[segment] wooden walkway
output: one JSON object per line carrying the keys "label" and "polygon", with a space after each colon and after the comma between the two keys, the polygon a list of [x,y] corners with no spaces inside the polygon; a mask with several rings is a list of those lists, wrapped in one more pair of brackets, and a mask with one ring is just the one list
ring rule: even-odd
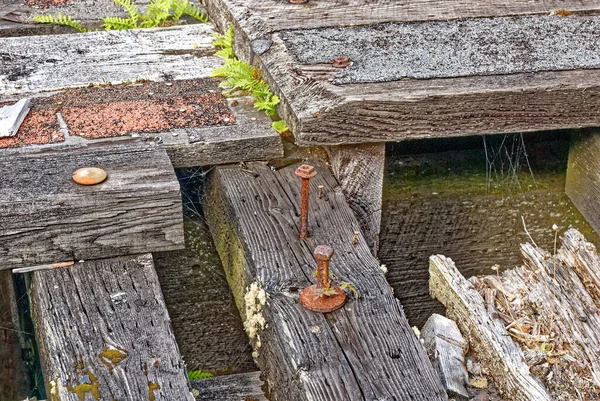
{"label": "wooden walkway", "polygon": [[[596,126],[600,124],[599,109],[600,74],[594,50],[598,47],[600,1],[487,2],[475,3],[466,0],[401,2],[380,1],[375,3],[362,0],[335,2],[316,0],[300,5],[272,0],[215,0],[208,3],[209,11],[222,31],[233,24],[238,56],[259,66],[265,78],[282,100],[281,113],[301,144],[333,144],[393,141],[420,138],[502,133]],[[338,57],[348,57],[353,63],[345,68],[335,68],[330,61]],[[566,17],[549,14],[560,8],[574,14]]]}
{"label": "wooden walkway", "polygon": [[[432,401],[448,399],[422,347],[410,327],[398,302],[394,297],[376,259],[372,255],[363,237],[352,246],[353,235],[359,226],[337,182],[326,167],[319,165],[317,177],[311,180],[309,226],[310,238],[300,241],[297,220],[300,194],[300,181],[294,174],[297,164],[289,166],[275,172],[260,163],[251,163],[244,172],[240,167],[216,167],[205,207],[212,234],[255,351],[261,369],[270,388],[272,400],[368,400],[375,399]],[[316,263],[312,254],[317,245],[329,245],[336,251],[331,264],[333,277],[355,284],[360,299],[350,301],[338,311],[326,315],[307,311],[298,302],[299,291],[312,283]],[[253,300],[265,291],[266,303]],[[319,184],[324,186],[322,199],[317,198]]]}

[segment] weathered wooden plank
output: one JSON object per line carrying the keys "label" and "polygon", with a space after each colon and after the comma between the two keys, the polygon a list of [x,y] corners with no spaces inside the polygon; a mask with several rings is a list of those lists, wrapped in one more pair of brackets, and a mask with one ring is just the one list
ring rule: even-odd
{"label": "weathered wooden plank", "polygon": [[247,32],[252,41],[275,31],[319,28],[337,26],[364,25],[392,22],[402,22],[448,20],[465,18],[539,14],[547,14],[554,10],[563,9],[578,13],[594,12],[600,10],[600,3],[595,0],[571,0],[567,2],[559,0],[504,2],[497,0],[482,2],[474,2],[467,0],[442,1],[438,0],[422,0],[407,2],[400,2],[392,0],[377,1],[357,0],[330,1],[326,0],[312,0],[306,5],[295,5],[275,0],[218,0],[204,2],[212,17],[223,29],[226,19],[233,19]]}
{"label": "weathered wooden plank", "polygon": [[[40,264],[134,254],[146,252],[177,249],[183,246],[182,208],[179,186],[165,150],[159,145],[132,140],[109,144],[100,143],[76,148],[21,154],[5,154],[0,160],[0,173],[3,178],[0,182],[0,257],[3,261],[1,269],[23,267]],[[80,186],[71,179],[75,170],[87,166],[96,166],[104,169],[108,175],[107,181],[95,186]]]}
{"label": "weathered wooden plank", "polygon": [[214,30],[211,24],[194,24],[194,25],[155,29],[147,29],[76,34],[6,38],[0,38],[0,48],[3,56],[0,60],[0,95],[56,90],[65,88],[87,86],[91,84],[113,84],[143,80],[189,79],[207,77],[223,61],[214,55],[214,49],[211,44]]}
{"label": "weathered wooden plank", "polygon": [[192,388],[199,390],[199,396],[195,399],[198,401],[259,401],[268,401],[261,388],[264,384],[260,378],[261,371],[221,376],[191,382]]}
{"label": "weathered wooden plank", "polygon": [[598,200],[598,194],[600,190],[600,175],[597,167],[599,162],[598,157],[600,150],[600,136],[596,130],[590,130],[574,137],[570,146],[565,191],[569,197],[590,224],[596,231],[600,232],[600,203]]}
{"label": "weathered wooden plank", "polygon": [[468,374],[464,359],[464,355],[467,349],[468,344],[461,334],[455,322],[443,316],[436,314],[432,314],[421,330],[421,336],[424,342],[425,347],[434,367],[438,372],[443,385],[450,397],[462,399],[469,397],[466,387],[468,383]]}
{"label": "weathered wooden plank", "polygon": [[[293,49],[284,40],[284,36],[304,34],[277,32],[284,29],[271,29],[268,11],[257,6],[249,13],[247,7],[233,0],[221,0],[212,5],[216,23],[222,29],[232,20],[237,42],[235,48],[237,55],[256,64],[281,101],[279,112],[294,133],[298,143],[305,145],[331,145],[351,143],[394,141],[431,137],[535,131],[550,129],[598,126],[598,69],[579,70],[578,57],[563,57],[562,52],[548,53],[550,64],[543,67],[530,57],[533,42],[542,40],[541,52],[562,46],[550,29],[542,29],[543,24],[565,24],[568,28],[562,32],[583,33],[576,26],[589,23],[596,24],[597,16],[557,17],[510,17],[501,21],[515,21],[513,28],[525,21],[530,23],[531,40],[520,41],[508,40],[498,32],[497,19],[469,21],[427,22],[451,27],[457,30],[469,24],[488,24],[492,35],[491,40],[462,48],[453,48],[455,40],[450,42],[441,53],[462,57],[474,52],[485,62],[477,63],[477,68],[485,68],[490,75],[505,70],[508,64],[515,62],[521,66],[512,70],[510,75],[473,76],[461,77],[469,71],[462,70],[464,63],[456,63],[450,78],[415,79],[405,78],[375,83],[365,83],[403,64],[405,59],[415,62],[409,68],[421,68],[427,52],[429,37],[440,38],[445,35],[429,35],[413,49],[422,56],[404,57],[399,64],[379,59],[364,49],[386,48],[410,39],[414,35],[369,35],[368,43],[356,43],[346,49],[354,60],[355,64],[342,70],[327,64],[328,52],[341,49],[335,45],[322,47],[325,56],[315,64],[302,64],[294,55]],[[335,84],[336,77],[350,76],[371,63],[372,67],[360,83]],[[348,32],[361,32],[367,28],[342,28],[342,43],[353,36]],[[509,53],[488,51],[508,44],[513,47]],[[538,3],[538,12],[554,8],[548,3]],[[497,9],[507,5],[486,3],[481,8]],[[584,45],[595,41],[598,35],[591,35],[579,43]],[[268,44],[260,52],[252,50],[258,42]],[[308,20],[303,20],[304,25],[294,28],[314,28]],[[318,27],[353,25],[349,19],[346,24],[319,25]],[[382,25],[367,29],[380,31],[388,28]],[[441,7],[447,6],[458,13],[463,9],[453,8],[445,2]],[[530,12],[528,3],[518,3]],[[392,16],[387,3],[383,8]],[[514,10],[507,15],[522,14]],[[378,9],[372,5],[363,9]],[[412,30],[412,26],[398,24]],[[552,71],[565,68],[570,71]],[[592,8],[599,6],[590,2]],[[300,7],[306,16],[305,7]]]}
{"label": "weathered wooden plank", "polygon": [[366,241],[373,254],[377,255],[379,247],[379,235],[381,224],[383,183],[385,159],[385,143],[378,144],[334,146],[327,148],[333,172],[344,192],[351,208],[354,212]]}
{"label": "weathered wooden plank", "polygon": [[483,299],[479,293],[472,288],[472,284],[459,273],[452,260],[441,255],[435,255],[430,258],[430,291],[432,296],[442,302],[446,307],[447,315],[457,323],[465,337],[469,339],[471,349],[477,354],[479,359],[487,368],[502,394],[509,395],[512,400],[518,401],[551,400],[552,398],[543,384],[530,373],[521,350],[506,333],[503,322],[498,318],[491,317],[488,313]]}
{"label": "weathered wooden plank", "polygon": [[[255,355],[271,391],[272,400],[347,400],[382,399],[443,400],[447,397],[421,345],[409,326],[398,303],[389,289],[379,265],[362,237],[352,246],[353,232],[360,228],[341,189],[326,167],[317,166],[318,176],[312,179],[308,239],[299,241],[297,217],[300,191],[299,180],[294,174],[297,163],[274,172],[264,165],[253,163],[247,165],[249,172],[238,167],[216,167],[211,180],[211,187],[205,203],[205,212],[235,298],[255,350]],[[331,266],[334,277],[353,283],[360,294],[360,300],[348,302],[345,307],[326,316],[304,310],[297,301],[298,291],[310,283],[315,265],[313,250],[318,244],[327,244],[336,250]],[[324,197],[317,199],[318,185],[324,185]]]}
{"label": "weathered wooden plank", "polygon": [[64,269],[35,272],[32,285],[33,315],[48,394],[51,399],[77,401],[86,399],[105,400],[193,400],[182,360],[170,326],[170,321],[150,254],[138,256],[90,261]]}
{"label": "weathered wooden plank", "polygon": [[175,130],[170,132],[163,133],[159,135],[165,145],[174,168],[192,167],[261,160],[268,160],[283,157],[283,146],[280,135],[272,128],[270,119],[263,113],[246,104],[247,98],[232,99],[228,102],[236,117],[236,124],[229,126],[217,126]]}

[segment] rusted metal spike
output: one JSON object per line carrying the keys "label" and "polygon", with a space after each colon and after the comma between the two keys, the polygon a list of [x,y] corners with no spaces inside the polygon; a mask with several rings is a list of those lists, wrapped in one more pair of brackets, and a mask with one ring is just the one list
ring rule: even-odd
{"label": "rusted metal spike", "polygon": [[346,301],[346,295],[344,291],[337,286],[331,284],[329,277],[329,264],[335,250],[327,246],[321,245],[314,250],[314,256],[317,261],[318,266],[317,271],[317,284],[308,287],[303,290],[300,295],[300,302],[304,308],[312,311],[324,313],[335,311],[343,306]]}
{"label": "rusted metal spike", "polygon": [[295,173],[298,177],[302,179],[301,188],[300,215],[300,219],[299,223],[300,227],[300,238],[308,238],[308,215],[309,197],[310,179],[316,176],[317,173],[313,166],[303,164],[296,169]]}

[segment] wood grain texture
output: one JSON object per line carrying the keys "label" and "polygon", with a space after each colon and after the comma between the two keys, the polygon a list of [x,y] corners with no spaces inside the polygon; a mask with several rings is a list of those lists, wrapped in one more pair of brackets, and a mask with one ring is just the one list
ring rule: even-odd
{"label": "wood grain texture", "polygon": [[328,147],[327,150],[334,175],[340,184],[351,208],[354,212],[366,241],[373,254],[377,255],[379,248],[379,236],[381,224],[382,206],[382,195],[385,159],[385,143],[378,144],[351,145]]}
{"label": "wood grain texture", "polygon": [[[0,257],[4,262],[0,268],[4,269],[75,260],[135,254],[151,251],[171,250],[183,247],[182,207],[179,186],[165,150],[159,145],[132,140],[106,144],[101,143],[53,151],[5,154],[0,160],[0,173],[3,178],[0,182]],[[109,176],[104,183],[94,186],[82,186],[73,182],[72,175],[75,170],[87,166],[96,166],[105,170]]]}
{"label": "wood grain texture", "polygon": [[[415,7],[421,15],[417,21],[471,17],[548,13],[552,9],[566,7],[562,2],[483,3],[479,4],[425,2],[402,4],[395,2],[365,6],[363,2],[352,2],[365,18],[352,19],[349,13],[345,22],[325,22],[327,17],[310,18],[308,14],[319,7],[313,5],[296,7],[301,23],[290,26],[289,20],[295,9],[288,4],[269,5],[231,0],[216,0],[206,4],[220,30],[232,23],[236,37],[235,54],[259,67],[263,76],[281,100],[279,112],[295,135],[297,143],[304,145],[332,145],[353,143],[395,141],[420,138],[536,131],[550,129],[590,127],[598,125],[600,73],[596,70],[579,70],[574,63],[572,71],[551,71],[532,74],[519,73],[510,75],[478,76],[426,80],[406,79],[391,82],[336,85],[330,82],[339,70],[325,64],[301,65],[287,49],[279,29],[305,29],[328,26],[352,25],[359,21],[369,21],[365,14],[380,12],[385,17],[377,22],[387,22],[394,17],[394,7]],[[598,2],[569,3],[575,11],[579,7],[588,11],[597,10]],[[350,2],[330,4],[330,15],[344,15],[344,5]],[[269,12],[275,9],[285,10],[286,23],[279,21]],[[257,41],[268,42],[268,50],[259,53],[252,50]]]}
{"label": "wood grain texture", "polygon": [[[214,49],[211,44],[214,30],[211,24],[196,24],[194,25],[155,29],[147,29],[76,34],[6,38],[0,38],[0,47],[2,54],[0,61],[0,95],[20,94],[28,92],[51,91],[65,88],[86,86],[92,84],[113,84],[143,80],[189,79],[207,77],[222,62],[220,58],[213,56]],[[196,57],[200,54],[206,57]]]}
{"label": "wood grain texture", "polygon": [[[175,168],[193,167],[272,159],[283,157],[283,146],[280,135],[272,127],[272,120],[263,113],[259,112],[247,103],[250,99],[246,98],[230,99],[229,104],[236,117],[236,124],[227,126],[216,126],[175,130],[157,135],[162,139],[172,163]],[[151,134],[147,136],[157,136]]]}
{"label": "wood grain texture", "polygon": [[307,29],[340,26],[366,25],[390,22],[404,22],[446,20],[480,17],[492,17],[516,15],[547,14],[554,10],[565,9],[577,13],[595,12],[600,10],[600,3],[595,0],[571,0],[567,2],[557,0],[506,2],[495,0],[477,3],[467,0],[422,0],[407,2],[402,2],[391,0],[311,0],[310,4],[302,5],[294,5],[276,0],[203,0],[213,19],[221,19],[220,13],[230,13],[230,19],[234,19],[249,33],[251,40],[259,38],[280,30]]}
{"label": "wood grain texture", "polygon": [[199,395],[195,400],[200,401],[268,401],[261,389],[263,383],[260,377],[261,371],[252,372],[215,377],[191,382],[192,388],[199,390]]}
{"label": "wood grain texture", "polygon": [[594,245],[587,241],[581,233],[571,228],[561,235],[559,249],[549,252],[529,243],[522,244],[520,248],[523,258],[523,265],[502,273],[471,279],[474,288],[485,300],[488,314],[500,318],[505,326],[503,336],[509,336],[524,352],[526,363],[534,375],[540,378],[549,391],[553,399],[573,399],[594,400],[600,398],[600,365],[597,357],[600,350],[600,314],[598,309],[600,292],[597,285],[600,274],[600,258]]}
{"label": "wood grain texture", "polygon": [[[244,296],[251,283],[255,283],[266,292],[267,301],[260,312],[266,321],[266,328],[251,339],[273,400],[359,400],[376,399],[403,400],[443,400],[447,397],[421,345],[405,319],[401,307],[391,293],[379,266],[362,237],[355,246],[351,245],[353,233],[359,226],[340,187],[326,168],[316,163],[318,175],[311,180],[311,194],[309,220],[310,238],[298,240],[298,208],[300,192],[299,180],[294,173],[297,164],[273,172],[265,165],[251,162],[248,167],[254,174],[250,174],[237,167],[217,167],[214,171],[204,209],[230,284],[243,318],[248,322],[247,305]],[[360,294],[360,300],[350,300],[342,309],[327,315],[312,313],[302,308],[297,301],[299,290],[311,283],[316,264],[313,257],[314,248],[320,244],[327,244],[337,251],[331,263],[332,274],[339,279],[351,282]],[[317,199],[317,185],[324,185],[325,197]]]}
{"label": "wood grain texture", "polygon": [[466,387],[468,383],[468,373],[466,367],[464,355],[467,351],[468,345],[459,330],[455,322],[445,317],[438,314],[433,314],[429,318],[421,330],[421,336],[430,359],[434,367],[438,372],[443,385],[450,397],[462,399],[469,397]]}
{"label": "wood grain texture", "polygon": [[66,401],[97,400],[193,400],[182,360],[170,326],[170,321],[150,254],[137,256],[90,261],[64,269],[35,272],[32,286],[33,316],[49,398]]}
{"label": "wood grain texture", "polygon": [[543,384],[529,372],[529,367],[525,364],[523,354],[519,346],[507,335],[502,321],[489,315],[482,296],[472,288],[472,284],[463,277],[457,269],[452,260],[441,255],[435,255],[430,258],[430,294],[445,305],[447,315],[458,324],[465,337],[469,340],[470,348],[477,354],[478,358],[487,369],[501,393],[515,401],[553,400]]}
{"label": "wood grain texture", "polygon": [[600,153],[600,133],[596,130],[590,130],[573,138],[569,152],[569,159],[565,189],[565,192],[590,224],[595,230],[600,232],[600,204],[598,196],[600,189],[600,175],[598,171],[598,156]]}

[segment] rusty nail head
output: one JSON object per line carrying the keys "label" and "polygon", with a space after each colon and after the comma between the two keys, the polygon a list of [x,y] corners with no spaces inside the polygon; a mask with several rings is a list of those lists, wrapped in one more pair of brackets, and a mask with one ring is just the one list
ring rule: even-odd
{"label": "rusty nail head", "polygon": [[304,4],[308,2],[308,0],[289,0],[289,3],[294,4]]}
{"label": "rusty nail head", "polygon": [[320,245],[315,248],[314,255],[315,259],[320,260],[325,260],[329,261],[332,257],[334,254],[334,250],[328,246],[324,245]]}
{"label": "rusty nail head", "polygon": [[334,58],[331,62],[332,63],[334,67],[340,68],[344,68],[350,65],[351,64],[351,60],[347,57],[336,57],[338,58]]}
{"label": "rusty nail head", "polygon": [[295,173],[299,178],[306,179],[310,179],[316,176],[317,173],[314,167],[309,165],[303,164],[296,169]]}

